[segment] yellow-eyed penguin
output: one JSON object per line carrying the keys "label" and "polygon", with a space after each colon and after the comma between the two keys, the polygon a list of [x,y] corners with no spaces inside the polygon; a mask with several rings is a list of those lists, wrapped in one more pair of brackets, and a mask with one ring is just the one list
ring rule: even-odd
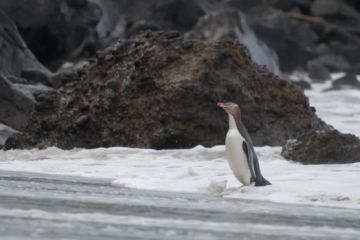
{"label": "yellow-eyed penguin", "polygon": [[249,185],[254,182],[256,186],[264,186],[272,184],[264,178],[261,173],[258,159],[256,154],[250,137],[248,133],[241,120],[241,112],[239,107],[236,103],[230,102],[219,102],[217,105],[225,110],[228,115],[229,119],[229,129],[226,136],[225,142],[227,159],[231,169],[236,178],[244,185]]}

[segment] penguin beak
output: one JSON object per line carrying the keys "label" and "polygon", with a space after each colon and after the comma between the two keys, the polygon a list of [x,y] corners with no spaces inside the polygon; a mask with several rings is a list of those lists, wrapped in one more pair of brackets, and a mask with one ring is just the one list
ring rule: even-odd
{"label": "penguin beak", "polygon": [[223,102],[218,102],[217,105],[219,107],[224,108],[225,106]]}

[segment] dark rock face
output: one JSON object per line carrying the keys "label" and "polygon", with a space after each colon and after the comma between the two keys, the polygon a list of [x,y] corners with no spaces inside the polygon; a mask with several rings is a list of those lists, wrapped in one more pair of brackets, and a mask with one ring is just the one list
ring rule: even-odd
{"label": "dark rock face", "polygon": [[96,34],[95,33],[96,25],[101,17],[101,10],[99,6],[86,0],[65,0],[34,0],[30,1],[24,0],[8,1],[4,0],[0,0],[0,7],[18,26],[22,35],[29,47],[40,61],[48,67],[57,68],[63,61],[75,58],[81,54],[84,50],[94,48]]}
{"label": "dark rock face", "polygon": [[24,128],[30,116],[30,113],[35,103],[35,99],[33,99],[25,94],[21,90],[16,88],[14,84],[9,81],[3,74],[0,78],[0,118],[2,122],[15,128],[20,129]]}
{"label": "dark rock face", "polygon": [[320,58],[324,60],[323,64],[332,71],[336,72],[349,70],[350,64],[360,63],[360,55],[358,54],[360,47],[360,40],[359,36],[360,26],[360,13],[358,8],[359,3],[355,1],[329,0],[304,0],[244,1],[231,0],[226,2],[233,7],[244,11],[247,15],[248,21],[260,39],[264,41],[268,46],[275,50],[280,59],[281,69],[286,72],[292,72],[298,67],[306,68],[308,62]]}
{"label": "dark rock face", "polygon": [[[161,29],[167,30],[171,29],[175,29],[179,31],[184,32],[189,30],[195,25],[198,20],[198,18],[205,14],[205,12],[199,1],[175,0],[158,0],[152,1],[142,0],[134,2],[130,0],[124,2],[130,6],[126,9],[130,9],[129,16],[136,20],[144,20],[152,22]],[[142,9],[142,12],[139,13],[138,9]]]}
{"label": "dark rock face", "polygon": [[311,89],[311,86],[309,82],[304,80],[300,80],[298,81],[294,81],[292,82],[303,89]]}
{"label": "dark rock face", "polygon": [[357,79],[357,76],[354,74],[347,73],[344,77],[342,77],[336,80],[332,83],[332,88],[328,90],[350,89],[360,89],[360,83]]}
{"label": "dark rock face", "polygon": [[83,147],[87,148],[117,146],[145,147],[158,149],[191,147],[199,144],[210,146],[223,143],[228,123],[223,111],[216,106],[217,101],[230,100],[239,103],[243,113],[243,120],[256,145],[282,145],[289,138],[295,138],[310,130],[326,128],[324,123],[317,118],[300,88],[278,78],[252,62],[248,56],[244,47],[238,43],[233,41],[206,42],[184,40],[177,32],[146,32],[135,37],[128,41],[120,42],[98,54],[97,61],[91,63],[84,71],[73,76],[78,81],[71,81],[60,89],[53,95],[41,98],[40,105],[32,114],[31,122],[24,134],[8,141],[6,148],[16,147],[20,148],[56,146],[63,148]]}
{"label": "dark rock face", "polygon": [[45,72],[48,70],[40,64],[37,60],[33,54],[28,48],[26,44],[23,40],[18,31],[16,26],[11,19],[6,16],[1,10],[3,9],[0,8],[0,67],[0,73],[7,75],[20,76],[23,69],[38,69]]}
{"label": "dark rock face", "polygon": [[2,149],[4,144],[5,144],[5,141],[11,136],[17,133],[19,133],[19,132],[10,127],[5,125],[1,123],[0,124],[0,149]]}
{"label": "dark rock face", "polygon": [[315,81],[322,81],[329,80],[330,78],[330,72],[321,62],[312,60],[314,61],[308,61],[307,67],[309,75],[309,77]]}
{"label": "dark rock face", "polygon": [[359,23],[360,19],[360,13],[353,8],[343,0],[316,0],[311,6],[311,10],[312,14],[319,16],[328,17],[334,19],[331,21],[335,23],[335,22],[339,23],[343,18],[348,24],[350,20],[354,23]]}
{"label": "dark rock face", "polygon": [[50,89],[44,86],[40,85],[29,85],[13,83],[7,79],[4,75],[0,75],[0,121],[13,128],[20,130],[24,129],[30,117],[30,113],[36,103],[34,96],[34,94],[51,91]]}
{"label": "dark rock face", "polygon": [[289,73],[300,67],[306,68],[309,61],[320,58],[325,59],[331,59],[329,64],[323,63],[331,72],[348,71],[350,66],[360,62],[360,57],[358,53],[360,48],[360,15],[357,1],[325,0],[273,0],[269,1],[257,0],[250,1],[224,0],[154,0],[150,1],[146,0],[87,0],[65,1],[59,0],[49,1],[35,0],[30,3],[25,0],[12,1],[0,0],[0,8],[6,12],[17,24],[23,37],[40,61],[44,63],[53,70],[60,66],[64,61],[75,61],[78,57],[91,56],[98,49],[102,49],[108,46],[119,38],[126,39],[144,30],[175,30],[185,33],[189,32],[197,34],[207,31],[209,26],[199,26],[200,22],[208,15],[219,16],[219,21],[224,20],[223,24],[213,25],[210,33],[218,33],[223,30],[228,31],[237,20],[230,15],[221,15],[222,11],[233,11],[242,10],[247,16],[247,20],[259,39],[276,52],[279,58],[282,71]]}
{"label": "dark rock face", "polygon": [[294,84],[295,84],[303,89],[311,89],[311,83],[310,85],[311,80],[308,76],[308,74],[302,69],[298,69],[291,74],[282,74],[282,78],[287,81],[291,82]]}
{"label": "dark rock face", "polygon": [[154,0],[150,1],[146,0],[139,0],[135,1],[131,0],[93,0],[102,7],[103,16],[97,28],[99,33],[101,44],[105,45],[118,38],[128,38],[142,31],[149,30],[176,30],[182,32],[188,31],[197,23],[198,19],[206,13],[206,6],[211,4],[206,1],[198,0],[191,1],[185,0]]}
{"label": "dark rock face", "polygon": [[350,63],[346,60],[346,58],[340,55],[332,54],[325,54],[312,61],[319,63],[324,66],[328,69],[332,71],[332,72],[336,72],[349,71],[350,67]]}
{"label": "dark rock face", "polygon": [[233,7],[234,8],[239,9],[242,11],[250,11],[255,8],[265,9],[270,8],[275,5],[273,3],[277,1],[268,1],[258,0],[246,1],[232,0],[228,0],[227,2],[229,6]]}
{"label": "dark rock face", "polygon": [[34,84],[39,83],[49,86],[53,85],[52,84],[52,79],[51,81],[52,75],[52,74],[47,71],[44,71],[39,69],[33,68],[35,69],[23,69],[21,72],[21,78],[25,79],[29,82]]}
{"label": "dark rock face", "polygon": [[21,37],[14,23],[0,9],[0,96],[0,122],[9,126],[1,130],[1,141],[5,141],[5,138],[16,132],[13,128],[21,131],[27,124],[33,107],[36,103],[34,96],[35,93],[44,92],[48,92],[50,89],[41,84],[52,75],[42,64],[38,62]]}
{"label": "dark rock face", "polygon": [[302,136],[295,140],[289,140],[283,148],[282,151],[282,155],[287,159],[297,161],[306,164],[331,164],[360,162],[360,139],[351,134],[343,134],[335,130],[332,131],[312,131]]}

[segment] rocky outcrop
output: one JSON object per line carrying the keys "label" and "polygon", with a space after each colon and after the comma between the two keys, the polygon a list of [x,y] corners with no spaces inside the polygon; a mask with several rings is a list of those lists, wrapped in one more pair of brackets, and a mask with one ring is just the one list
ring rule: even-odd
{"label": "rocky outcrop", "polygon": [[0,7],[0,55],[1,53],[0,62],[0,73],[7,75],[11,75],[19,77],[24,69],[38,69],[45,72],[49,72],[42,64],[38,62],[38,61],[33,54],[28,48],[26,44],[20,35],[16,26],[13,21],[4,14]]}
{"label": "rocky outcrop", "polygon": [[333,72],[346,71],[354,71],[353,66],[360,62],[359,52],[360,44],[359,32],[360,14],[357,1],[348,0],[318,0],[314,1],[282,0],[265,1],[259,0],[248,1],[226,0],[211,1],[207,0],[155,0],[151,1],[143,0],[134,1],[130,0],[86,0],[64,1],[60,0],[48,1],[35,0],[30,3],[26,0],[12,1],[0,0],[0,6],[10,17],[16,21],[24,38],[37,57],[42,62],[54,70],[66,61],[72,61],[80,56],[92,56],[96,49],[102,49],[119,38],[126,39],[144,30],[176,30],[181,32],[207,36],[204,32],[210,33],[209,40],[216,34],[224,35],[224,30],[229,37],[241,38],[232,27],[239,26],[238,19],[230,12],[240,10],[245,13],[247,21],[258,37],[267,46],[274,50],[279,58],[281,70],[287,73],[291,73],[299,67],[306,69],[310,62],[317,61]]}
{"label": "rocky outcrop", "polygon": [[[195,0],[138,0],[96,0],[12,1],[0,0],[0,121],[21,132],[27,124],[34,106],[38,105],[24,136],[13,138],[9,146],[22,147],[58,145],[63,148],[109,146],[119,145],[162,148],[173,148],[186,147],[202,144],[208,146],[221,143],[226,125],[214,104],[219,100],[238,101],[244,112],[244,120],[256,144],[282,145],[289,138],[297,138],[309,131],[327,128],[316,116],[299,88],[276,78],[260,66],[252,63],[246,53],[250,53],[252,59],[278,73],[271,49],[275,50],[279,57],[281,70],[290,73],[300,67],[307,70],[311,77],[320,81],[328,79],[330,72],[344,71],[348,74],[343,78],[334,81],[331,89],[358,88],[359,83],[355,75],[360,73],[359,37],[360,25],[359,2],[354,0],[301,0],[247,1],[225,0],[221,1]],[[175,29],[185,34],[186,39],[182,39],[177,32],[143,34],[130,40],[125,40],[146,29]],[[105,51],[98,52],[97,57],[78,62],[83,57],[95,54],[95,50],[107,46],[119,38],[124,39]],[[296,84],[310,89],[309,78],[298,78]],[[36,57],[53,69],[63,66],[55,75],[38,61]],[[248,49],[231,41],[219,41],[228,38],[237,39],[244,43]],[[60,88],[55,94],[49,94],[52,88]],[[208,44],[202,40],[217,41]]]}
{"label": "rocky outcrop", "polygon": [[327,90],[332,90],[349,89],[360,89],[360,83],[358,80],[356,75],[354,74],[349,73],[344,76],[332,82],[332,87]]}
{"label": "rocky outcrop", "polygon": [[[14,23],[0,9],[0,98],[0,145],[12,134],[17,132],[16,130],[23,130],[27,124],[33,107],[36,103],[34,95],[41,92],[47,92],[51,90],[49,87],[45,87],[43,84],[50,85],[50,81],[52,74],[40,63],[37,60],[31,51],[30,51],[20,35]],[[4,124],[8,125],[6,128]]]}
{"label": "rocky outcrop", "polygon": [[289,74],[282,74],[282,78],[293,83],[297,85],[303,89],[311,89],[311,81],[312,81],[309,77],[307,71],[306,73],[304,69],[300,69],[300,68]]}
{"label": "rocky outcrop", "polygon": [[312,60],[307,63],[307,68],[309,76],[313,81],[318,82],[323,82],[323,81],[331,79],[330,72],[322,63],[318,61]]}
{"label": "rocky outcrop", "polygon": [[51,89],[42,85],[32,85],[19,83],[15,83],[11,82],[8,78],[0,74],[0,122],[1,122],[18,130],[23,130],[27,124],[30,118],[30,114],[33,108],[36,103],[35,95],[46,92],[51,91]]}
{"label": "rocky outcrop", "polygon": [[328,164],[351,163],[360,161],[360,139],[352,134],[343,134],[335,130],[331,131],[312,131],[296,139],[288,140],[282,151],[282,155],[287,159],[297,161],[306,164]]}
{"label": "rocky outcrop", "polygon": [[346,28],[351,28],[351,26],[345,26],[349,23],[358,24],[360,23],[360,13],[349,4],[345,1],[341,0],[315,0],[310,9],[313,15],[320,16],[325,18],[331,23]]}
{"label": "rocky outcrop", "polygon": [[92,0],[101,6],[103,12],[103,16],[97,27],[100,39],[101,46],[108,46],[108,44],[119,38],[128,38],[141,31],[150,30],[176,30],[184,33],[190,30],[197,22],[199,18],[205,14],[209,7],[211,8],[214,4],[207,1],[199,0],[190,1],[186,0],[154,0],[150,1],[146,0],[139,0],[135,1],[131,0]]}
{"label": "rocky outcrop", "polygon": [[0,124],[0,149],[2,149],[4,144],[5,144],[6,140],[11,136],[17,133],[19,133],[19,132],[12,128],[1,123]]}
{"label": "rocky outcrop", "polygon": [[349,71],[354,64],[360,62],[360,55],[358,54],[360,47],[360,39],[358,34],[360,30],[360,14],[357,1],[330,0],[300,1],[295,0],[283,1],[284,0],[266,1],[250,1],[246,3],[242,1],[231,0],[226,3],[235,8],[240,9],[246,12],[248,21],[250,25],[254,30],[259,38],[263,41],[276,52],[280,60],[281,70],[287,72],[291,72],[298,67],[306,68],[309,61],[320,59],[323,64],[331,71],[335,72],[344,71]]}
{"label": "rocky outcrop", "polygon": [[97,4],[84,0],[45,0],[34,0],[30,1],[24,0],[10,1],[4,0],[0,0],[0,9],[4,11],[17,25],[23,38],[36,57],[44,64],[54,70],[65,61],[73,59],[82,54],[93,54],[96,41],[96,26],[101,17],[101,9]]}
{"label": "rocky outcrop", "polygon": [[83,147],[87,148],[117,146],[143,147],[160,149],[192,147],[199,144],[210,146],[223,143],[227,127],[227,120],[222,111],[216,105],[217,101],[231,100],[239,103],[243,113],[243,121],[250,133],[256,145],[282,145],[289,138],[295,138],[310,130],[326,128],[325,124],[317,118],[300,88],[285,81],[280,80],[274,75],[251,61],[244,46],[235,41],[225,41],[213,42],[184,40],[178,32],[146,32],[135,37],[128,41],[121,41],[104,51],[97,54],[97,59],[82,71],[72,76],[73,80],[62,87],[53,95],[46,95],[38,98],[40,104],[32,114],[31,122],[24,134],[7,141],[7,148],[16,147],[20,148],[57,146],[63,148]]}

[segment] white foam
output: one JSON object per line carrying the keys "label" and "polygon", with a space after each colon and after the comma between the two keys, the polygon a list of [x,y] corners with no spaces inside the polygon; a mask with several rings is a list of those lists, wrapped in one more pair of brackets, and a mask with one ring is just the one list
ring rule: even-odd
{"label": "white foam", "polygon": [[360,163],[339,165],[304,165],[285,160],[280,155],[281,147],[261,147],[256,149],[261,160],[261,165],[263,173],[274,185],[260,188],[250,187],[240,187],[241,185],[234,177],[224,157],[225,153],[223,145],[212,148],[205,148],[200,146],[193,149],[185,150],[166,150],[162,151],[124,148],[94,149],[90,150],[78,149],[66,151],[55,148],[50,148],[46,150],[13,150],[0,152],[0,169],[80,176],[114,178],[114,186],[125,186],[135,188],[170,191],[197,192],[207,194],[220,195],[232,198],[259,199],[291,203],[309,203],[323,205],[333,205],[347,207],[360,207],[360,184],[358,180],[360,173]]}

